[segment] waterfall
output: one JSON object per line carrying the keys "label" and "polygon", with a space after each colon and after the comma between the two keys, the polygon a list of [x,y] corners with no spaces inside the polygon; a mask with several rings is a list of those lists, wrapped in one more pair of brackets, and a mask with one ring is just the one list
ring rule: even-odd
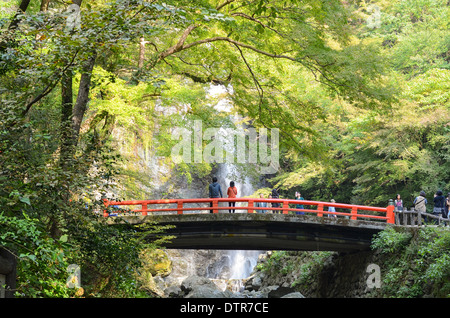
{"label": "waterfall", "polygon": [[210,263],[206,270],[206,277],[210,279],[222,290],[229,290],[236,293],[243,291],[244,285],[243,280],[249,277],[257,263],[258,257],[264,251],[244,250],[232,250],[228,251],[217,251],[217,253],[221,254],[214,262]]}
{"label": "waterfall", "polygon": [[[252,272],[257,263],[258,257],[265,251],[245,250],[219,250],[215,251],[207,250],[187,250],[185,251],[179,251],[179,258],[172,257],[179,271],[179,280],[191,275],[196,275],[203,276],[212,280],[222,290],[228,289],[234,292],[241,292],[243,289],[243,279],[248,278]],[[226,199],[230,181],[234,181],[238,191],[237,197],[244,197],[252,195],[255,191],[251,178],[243,175],[235,163],[218,163],[215,174],[222,189],[223,195]],[[230,112],[230,116],[236,124],[239,120],[237,116],[231,114],[232,103],[222,98],[216,106],[218,111]],[[221,85],[211,86],[210,94],[213,95],[223,93],[224,89]],[[247,204],[237,202],[235,213],[247,213],[247,210],[239,209],[242,204]],[[225,130],[219,136],[226,137],[227,131]],[[228,203],[220,203],[220,206],[224,206],[228,207]],[[228,210],[220,210],[219,213],[228,213]]]}
{"label": "waterfall", "polygon": [[258,256],[264,251],[244,250],[232,250],[228,251],[218,251],[221,255],[216,258],[214,262],[210,263],[206,269],[206,277],[214,279],[242,279],[246,278],[250,275],[257,263]]}
{"label": "waterfall", "polygon": [[[234,164],[224,163],[220,163],[222,164],[218,164],[218,168],[216,174],[216,175],[221,186],[224,191],[224,197],[226,197],[226,190],[230,186],[230,181],[234,181],[236,187],[238,191],[238,197],[242,197],[249,196],[253,194],[255,190],[252,184],[252,180],[248,177],[243,178],[238,170]],[[238,206],[239,203],[235,204]]]}
{"label": "waterfall", "polygon": [[[264,251],[232,250],[222,252],[221,265],[216,270],[220,270],[220,272],[213,273],[213,278],[217,278],[221,277],[233,282],[233,291],[239,291],[242,287],[242,279],[249,277],[257,263],[258,257]],[[238,193],[237,197],[244,197],[252,195],[255,191],[251,178],[242,176],[234,163],[219,163],[217,169],[216,176],[223,190],[224,197],[227,197],[226,192],[230,184],[230,181],[234,181]],[[232,107],[232,103],[226,100],[221,100],[216,107],[219,111],[231,112]],[[224,88],[219,86],[211,86],[210,94],[219,94],[224,91]],[[239,116],[230,114],[234,123],[238,123],[240,120]],[[235,213],[247,213],[247,210],[242,210],[236,209]],[[236,149],[227,149],[227,151],[234,152]],[[236,207],[243,206],[238,201]],[[225,137],[227,133],[225,130],[223,133]],[[224,212],[228,213],[228,210],[221,210]]]}
{"label": "waterfall", "polygon": [[263,251],[252,251],[234,250],[232,251],[228,251],[228,254],[230,257],[232,265],[231,267],[229,279],[243,279],[249,277],[251,273],[256,265],[258,257]]}
{"label": "waterfall", "polygon": [[[234,292],[240,292],[243,288],[243,279],[249,277],[257,263],[258,257],[264,251],[246,250],[230,250],[228,251],[219,251],[223,254],[217,267],[213,265],[207,277],[216,279],[216,284],[222,288],[227,288]],[[230,181],[234,181],[238,192],[238,197],[245,197],[253,194],[255,190],[249,177],[243,178],[234,164],[226,163],[218,164],[216,175],[219,182],[224,190],[224,197],[226,197],[226,190],[229,187]],[[235,213],[247,213],[247,210],[242,210],[236,209]],[[242,206],[237,201],[236,207]],[[223,213],[229,213],[226,209]],[[224,284],[223,280],[228,282]]]}

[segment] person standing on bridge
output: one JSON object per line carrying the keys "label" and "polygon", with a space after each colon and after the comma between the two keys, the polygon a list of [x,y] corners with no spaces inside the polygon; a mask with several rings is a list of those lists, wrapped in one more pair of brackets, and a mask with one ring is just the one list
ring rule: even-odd
{"label": "person standing on bridge", "polygon": [[445,197],[443,196],[443,192],[440,190],[438,190],[434,196],[433,203],[434,201],[434,205],[433,214],[437,216],[440,214],[443,215],[445,215]]}
{"label": "person standing on bridge", "polygon": [[[220,185],[217,181],[217,177],[213,177],[212,181],[213,181],[209,186],[209,197],[212,198],[221,198],[223,197],[222,192]],[[211,203],[210,201],[210,207],[214,206],[213,205],[212,201]],[[210,213],[213,213],[213,210],[210,210]]]}
{"label": "person standing on bridge", "polygon": [[450,191],[447,195],[445,202],[446,202],[445,205],[445,218],[450,218],[449,211],[450,213]]}
{"label": "person standing on bridge", "polygon": [[[414,203],[414,207],[415,211],[423,213],[426,213],[426,208],[427,200],[425,196],[426,195],[424,191],[421,191],[418,197],[416,197],[413,203]],[[426,222],[426,217],[425,220]]]}
{"label": "person standing on bridge", "polygon": [[[272,203],[270,202],[268,202],[267,205],[268,208],[271,208],[272,207]],[[272,195],[270,193],[268,196],[268,199],[272,199]],[[268,210],[268,213],[273,213],[273,210]]]}
{"label": "person standing on bridge", "polygon": [[[228,187],[227,192],[228,198],[236,198],[237,196],[237,192],[238,192],[236,187],[234,181],[231,181],[230,184],[229,189]],[[228,202],[229,207],[233,206],[234,208],[235,206],[236,201]],[[231,209],[230,208],[229,213],[234,213],[235,211],[235,209]]]}
{"label": "person standing on bridge", "polygon": [[400,212],[403,211],[403,202],[401,198],[400,194],[397,194],[396,200],[394,202],[395,210]]}
{"label": "person standing on bridge", "polygon": [[[296,192],[295,194],[296,198],[296,200],[304,200],[303,196],[302,198],[300,192]],[[296,204],[296,209],[304,209],[304,206],[301,204]],[[305,213],[301,211],[296,211],[296,215],[304,215]]]}
{"label": "person standing on bridge", "polygon": [[[279,195],[277,190],[278,189],[274,188],[272,190],[272,198],[275,199],[279,199]],[[279,208],[280,206],[281,205],[277,202],[273,202],[272,205],[273,208]],[[281,211],[279,210],[272,210],[272,213],[277,214],[277,213],[281,213]]]}
{"label": "person standing on bridge", "polygon": [[[331,206],[329,208],[328,206],[328,211],[331,212],[336,212],[335,207]],[[335,214],[328,214],[328,218],[329,217],[337,218],[337,215]],[[333,199],[331,199],[331,203],[335,203],[335,200]]]}
{"label": "person standing on bridge", "polygon": [[[268,203],[266,202],[256,202],[255,207],[264,207],[264,208],[268,206]],[[256,209],[257,214],[258,213],[262,213],[262,214],[266,213],[266,210],[262,209]],[[260,195],[260,199],[264,199],[264,194],[261,193]]]}

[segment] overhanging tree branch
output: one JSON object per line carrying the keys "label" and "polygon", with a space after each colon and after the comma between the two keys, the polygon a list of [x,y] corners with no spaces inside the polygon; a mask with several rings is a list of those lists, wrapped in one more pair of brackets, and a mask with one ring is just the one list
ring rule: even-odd
{"label": "overhanging tree branch", "polygon": [[236,0],[228,0],[223,3],[217,6],[216,9],[217,10],[219,11],[221,9],[225,6],[235,1]]}
{"label": "overhanging tree branch", "polygon": [[168,56],[185,49],[184,43],[186,40],[188,36],[197,26],[198,25],[190,25],[183,33],[176,45],[173,46],[163,52],[159,54],[158,61],[159,61],[163,59]]}
{"label": "overhanging tree branch", "polygon": [[212,37],[214,38],[210,38],[196,41],[182,46],[178,51],[189,49],[189,48],[203,44],[208,43],[219,41],[223,41],[231,43],[236,45],[240,47],[246,48],[254,51],[255,52],[269,57],[283,59],[287,59],[296,62],[298,62],[298,60],[292,57],[285,55],[274,54],[269,52],[267,52],[250,45],[234,40],[228,37]]}
{"label": "overhanging tree branch", "polygon": [[[272,126],[268,126],[263,119],[262,112],[262,107],[264,96],[264,91],[261,85],[257,79],[250,65],[245,58],[245,57],[241,49],[238,45],[234,44],[238,50],[243,60],[253,79],[258,92],[259,98],[258,110],[259,116],[259,120],[264,127],[269,129],[275,126],[272,114],[272,112],[268,111],[270,118],[270,119]],[[285,131],[282,127],[278,126],[276,127],[280,130],[282,134],[293,141],[294,145],[298,146],[299,149],[301,149],[301,146],[297,140],[289,133]]]}
{"label": "overhanging tree branch", "polygon": [[41,100],[41,99],[49,94],[56,86],[58,84],[65,73],[73,64],[75,59],[78,54],[78,49],[73,56],[70,62],[63,68],[55,72],[57,75],[56,79],[52,82],[38,95],[31,101],[26,105],[25,109],[22,113],[22,116],[25,116],[34,104]]}

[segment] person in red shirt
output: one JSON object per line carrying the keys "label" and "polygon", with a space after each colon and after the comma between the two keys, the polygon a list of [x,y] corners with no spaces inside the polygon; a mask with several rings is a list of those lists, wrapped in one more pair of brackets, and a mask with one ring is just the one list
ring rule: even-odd
{"label": "person in red shirt", "polygon": [[[236,187],[234,181],[232,181],[231,180],[230,185],[227,191],[228,198],[236,198],[238,192]],[[234,207],[235,207],[235,202],[229,202],[229,207],[233,206]],[[230,208],[229,213],[233,213],[236,211],[233,209],[232,211]]]}

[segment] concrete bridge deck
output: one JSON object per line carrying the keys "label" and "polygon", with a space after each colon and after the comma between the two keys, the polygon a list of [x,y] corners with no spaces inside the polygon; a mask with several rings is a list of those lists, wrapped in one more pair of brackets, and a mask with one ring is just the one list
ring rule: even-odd
{"label": "concrete bridge deck", "polygon": [[[177,237],[164,246],[167,248],[178,249],[220,249],[243,250],[286,250],[331,251],[349,252],[369,249],[373,236],[390,224],[380,221],[354,220],[343,218],[318,217],[313,215],[238,213],[205,213],[203,214],[187,214],[123,216],[116,219],[121,223],[125,222],[132,225],[150,222],[156,222],[160,225],[174,225],[175,228],[165,231],[164,235],[173,235]],[[157,237],[153,235],[147,239],[153,239]]]}

